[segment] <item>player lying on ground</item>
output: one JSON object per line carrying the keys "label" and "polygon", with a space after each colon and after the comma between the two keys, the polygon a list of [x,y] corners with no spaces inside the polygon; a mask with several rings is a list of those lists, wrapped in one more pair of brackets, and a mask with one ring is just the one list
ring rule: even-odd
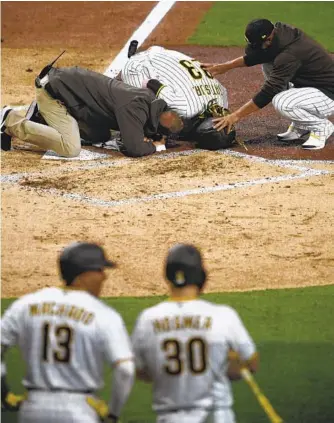
{"label": "player lying on ground", "polygon": [[37,108],[35,102],[31,105],[25,118],[13,110],[7,107],[3,108],[1,127],[1,149],[6,150],[11,150],[11,137],[15,136],[46,150],[50,149],[62,156],[69,157],[74,157],[79,155],[81,148],[81,137],[101,142],[110,139],[110,129],[120,130],[122,139],[122,152],[126,155],[133,157],[138,157],[152,154],[165,148],[165,140],[152,142],[150,138],[158,132],[171,133],[177,133],[183,128],[183,123],[177,113],[167,110],[167,105],[165,101],[157,98],[150,89],[130,87],[122,82],[92,71],[77,67],[67,68],[56,68],[49,66],[51,69],[44,68],[36,82],[36,97],[39,112],[46,124],[36,123],[36,116]]}
{"label": "player lying on ground", "polygon": [[225,135],[225,133],[216,131],[213,127],[212,117],[213,113],[212,106],[217,105],[221,115],[228,110],[228,100],[226,88],[207,71],[202,69],[199,62],[182,53],[158,46],[154,46],[145,51],[132,55],[121,70],[121,77],[124,82],[135,87],[149,87],[156,93],[157,97],[166,101],[167,105],[185,119],[185,127],[179,135],[180,139],[197,142],[199,147],[211,150],[230,147],[236,134]]}
{"label": "player lying on ground", "polygon": [[[1,323],[1,376],[2,388],[1,393],[2,407],[11,410],[19,408],[19,423],[97,423],[101,420],[96,410],[100,404],[94,394],[103,387],[104,382],[103,365],[105,361],[113,367],[113,383],[109,408],[102,413],[109,416],[105,422],[116,423],[133,385],[135,369],[130,341],[121,316],[114,310],[98,300],[106,275],[104,269],[114,265],[105,258],[103,249],[95,244],[83,243],[73,243],[62,251],[59,262],[61,274],[66,286],[62,288],[45,288],[34,293],[26,295],[17,300],[6,310]],[[27,390],[26,400],[11,393],[6,381],[6,368],[3,359],[4,351],[17,344],[26,365],[27,372],[23,384]]]}
{"label": "player lying on ground", "polygon": [[228,356],[230,348],[234,350],[253,373],[257,368],[257,358],[254,344],[236,311],[231,307],[215,304],[199,299],[199,295],[205,284],[206,276],[200,252],[191,245],[178,244],[169,251],[166,262],[165,273],[169,281],[170,299],[143,311],[138,317],[132,337],[138,378],[153,384],[153,408],[157,414],[157,423],[202,423],[208,418],[214,405],[214,423],[234,423],[234,414],[232,410],[232,395],[228,377],[235,379],[240,378],[240,367],[235,363],[229,368]]}
{"label": "player lying on ground", "polygon": [[292,121],[287,132],[277,135],[281,141],[296,141],[306,132],[310,132],[309,139],[301,146],[305,149],[322,149],[334,130],[334,125],[327,119],[334,114],[334,62],[329,54],[317,43],[302,32],[301,30],[279,22],[274,25],[266,19],[258,19],[250,22],[246,27],[245,36],[248,43],[244,56],[222,64],[202,64],[206,69],[215,75],[224,73],[231,69],[262,64],[266,80],[260,91],[248,102],[228,116],[216,119],[216,127],[219,131],[226,127],[230,129],[233,125],[245,117],[263,108],[271,102],[278,113]]}

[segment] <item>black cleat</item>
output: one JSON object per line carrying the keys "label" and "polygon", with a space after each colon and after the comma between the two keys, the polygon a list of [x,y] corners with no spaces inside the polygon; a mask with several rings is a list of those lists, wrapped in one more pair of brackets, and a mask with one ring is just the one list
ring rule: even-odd
{"label": "black cleat", "polygon": [[132,40],[130,43],[128,51],[128,58],[132,57],[132,56],[137,53],[136,52],[138,47],[138,41],[136,40]]}
{"label": "black cleat", "polygon": [[12,137],[6,133],[5,132],[6,127],[5,122],[8,115],[12,110],[10,107],[6,106],[2,109],[1,116],[1,149],[5,151],[7,151],[11,150],[11,141]]}

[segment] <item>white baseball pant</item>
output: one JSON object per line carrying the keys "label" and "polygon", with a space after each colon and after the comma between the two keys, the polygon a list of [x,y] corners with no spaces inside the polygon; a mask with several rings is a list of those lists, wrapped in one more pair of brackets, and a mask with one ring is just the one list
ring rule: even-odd
{"label": "white baseball pant", "polygon": [[181,410],[176,412],[164,413],[157,416],[156,423],[205,423],[210,413],[210,411],[203,409],[195,409],[191,410]]}
{"label": "white baseball pant", "polygon": [[23,402],[19,412],[19,423],[60,423],[99,423],[100,420],[97,414],[86,402],[87,395],[80,393],[58,392],[29,391],[27,400]]}
{"label": "white baseball pant", "polygon": [[334,130],[334,126],[327,118],[330,116],[334,115],[334,101],[316,88],[306,87],[308,88],[293,88],[278,94],[273,98],[272,103],[276,111],[293,122],[295,128],[312,132],[316,136],[321,139],[327,140]]}
{"label": "white baseball pant", "polygon": [[[293,84],[289,82],[288,86],[285,91],[278,94],[273,98],[272,103],[276,111],[293,122],[293,127],[297,129],[304,130],[314,133],[317,137],[327,139],[334,132],[334,126],[327,118],[334,114],[334,101],[316,88],[309,87],[301,88],[294,88]],[[268,79],[273,67],[273,63],[262,64],[262,69],[264,74],[264,78]]]}
{"label": "white baseball pant", "polygon": [[214,423],[236,423],[234,411],[230,408],[216,408],[212,413],[211,422]]}

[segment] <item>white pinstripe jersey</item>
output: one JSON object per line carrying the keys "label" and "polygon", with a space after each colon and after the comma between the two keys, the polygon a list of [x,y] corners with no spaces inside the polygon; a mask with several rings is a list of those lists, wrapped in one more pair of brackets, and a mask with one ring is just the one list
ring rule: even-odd
{"label": "white pinstripe jersey", "polygon": [[137,87],[141,87],[144,81],[150,79],[158,79],[164,86],[159,93],[158,97],[164,99],[168,105],[182,116],[187,118],[191,118],[204,112],[209,101],[213,99],[221,106],[228,108],[227,90],[210,73],[201,69],[199,62],[184,54],[173,50],[168,50],[158,46],[153,46],[147,50],[136,54],[129,59],[122,70],[122,78],[125,83]]}
{"label": "white pinstripe jersey", "polygon": [[[255,346],[236,311],[232,307],[217,305],[200,299],[180,302],[166,301],[143,311],[138,318],[132,337],[136,363],[137,368],[145,371],[150,377],[153,383],[153,407],[157,412],[177,409],[210,408],[213,400],[213,395],[219,397],[214,401],[218,403],[230,404],[230,398],[221,398],[231,394],[228,386],[224,386],[224,379],[220,376],[226,373],[228,352],[230,348],[238,352],[243,360],[249,359],[255,353]],[[217,387],[213,393],[213,384],[217,380]]]}
{"label": "white pinstripe jersey", "polygon": [[1,343],[6,346],[18,345],[25,361],[27,371],[23,383],[25,387],[44,389],[60,389],[78,391],[99,390],[103,385],[103,366],[104,360],[111,365],[117,361],[133,357],[130,341],[121,316],[114,310],[106,305],[96,298],[84,291],[66,290],[54,287],[43,289],[31,294],[26,295],[15,301],[6,311],[1,322]]}

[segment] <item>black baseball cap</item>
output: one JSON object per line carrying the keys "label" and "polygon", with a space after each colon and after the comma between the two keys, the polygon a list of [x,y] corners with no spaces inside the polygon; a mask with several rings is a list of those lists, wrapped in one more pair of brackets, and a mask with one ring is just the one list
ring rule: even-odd
{"label": "black baseball cap", "polygon": [[79,275],[87,271],[91,271],[95,270],[98,271],[102,270],[106,267],[115,267],[115,264],[106,258],[103,248],[96,244],[83,242],[75,242],[65,247],[61,253],[59,259],[59,264],[62,277],[68,285]]}
{"label": "black baseball cap", "polygon": [[253,47],[260,47],[265,40],[269,37],[273,30],[274,26],[272,22],[266,19],[255,19],[248,23],[245,32],[245,38],[248,43]]}

